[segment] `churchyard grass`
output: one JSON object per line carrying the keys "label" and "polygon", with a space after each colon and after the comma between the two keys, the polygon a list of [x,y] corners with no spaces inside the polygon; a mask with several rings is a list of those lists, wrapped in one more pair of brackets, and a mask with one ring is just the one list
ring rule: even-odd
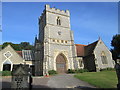
{"label": "churchyard grass", "polygon": [[0,75],[3,76],[11,76],[11,71],[0,71]]}
{"label": "churchyard grass", "polygon": [[117,79],[116,72],[114,71],[102,71],[100,72],[87,72],[76,74],[75,77],[86,82],[87,82],[92,85],[99,88],[116,88],[117,83]]}

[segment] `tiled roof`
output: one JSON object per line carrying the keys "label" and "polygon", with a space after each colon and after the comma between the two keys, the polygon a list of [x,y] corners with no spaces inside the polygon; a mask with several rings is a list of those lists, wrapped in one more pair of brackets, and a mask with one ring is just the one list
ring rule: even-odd
{"label": "tiled roof", "polygon": [[16,51],[21,57],[22,57],[22,51]]}
{"label": "tiled roof", "polygon": [[91,55],[93,52],[99,40],[96,41],[88,45],[79,44],[75,44],[76,46],[77,56],[82,56],[80,57]]}
{"label": "tiled roof", "polygon": [[75,43],[76,46],[77,56],[84,56],[84,47],[88,45],[76,44]]}
{"label": "tiled roof", "polygon": [[16,51],[20,56],[26,60],[34,60],[34,54],[32,50],[23,50],[21,51]]}
{"label": "tiled roof", "polygon": [[32,50],[22,50],[22,55],[25,60],[34,60],[34,54]]}
{"label": "tiled roof", "polygon": [[94,42],[86,46],[85,46],[84,50],[85,49],[84,53],[86,53],[83,55],[87,56],[93,53],[94,50],[98,42],[98,40]]}

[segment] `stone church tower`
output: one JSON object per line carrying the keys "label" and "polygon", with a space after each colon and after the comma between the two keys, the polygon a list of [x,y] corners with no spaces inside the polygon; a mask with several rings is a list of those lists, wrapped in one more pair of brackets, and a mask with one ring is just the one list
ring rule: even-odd
{"label": "stone church tower", "polygon": [[75,63],[76,53],[75,46],[74,42],[73,33],[71,30],[70,25],[70,12],[67,10],[65,11],[53,8],[49,8],[51,7],[49,5],[45,5],[45,9],[42,14],[39,18],[39,37],[35,39],[35,73],[37,75],[44,75],[48,74],[48,71],[51,70],[55,70],[59,73],[64,73],[69,69],[74,69],[75,67]]}

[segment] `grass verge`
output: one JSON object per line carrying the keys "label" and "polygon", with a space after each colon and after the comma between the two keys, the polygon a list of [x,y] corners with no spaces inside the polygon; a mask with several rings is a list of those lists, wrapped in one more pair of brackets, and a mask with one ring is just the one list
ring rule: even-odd
{"label": "grass verge", "polygon": [[116,72],[114,71],[103,71],[99,72],[88,72],[77,74],[76,73],[75,77],[83,81],[87,82],[92,85],[99,88],[116,88],[117,83],[117,79]]}

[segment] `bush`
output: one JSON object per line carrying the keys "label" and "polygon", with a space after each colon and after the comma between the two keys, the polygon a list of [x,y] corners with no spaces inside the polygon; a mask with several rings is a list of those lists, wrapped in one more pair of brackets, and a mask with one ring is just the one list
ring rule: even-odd
{"label": "bush", "polygon": [[11,76],[11,71],[2,71],[1,70],[0,75],[5,76]]}
{"label": "bush", "polygon": [[115,69],[113,68],[107,67],[109,68],[100,69],[100,71],[115,71]]}
{"label": "bush", "polygon": [[79,73],[88,72],[88,70],[86,69],[78,69],[74,71],[76,72],[74,73]]}
{"label": "bush", "polygon": [[107,68],[107,70],[112,71],[116,70],[113,68]]}
{"label": "bush", "polygon": [[89,72],[89,70],[88,69],[84,69],[84,72]]}
{"label": "bush", "polygon": [[75,69],[77,70],[68,69],[68,73],[79,73],[88,72],[88,70],[86,69]]}
{"label": "bush", "polygon": [[49,75],[54,75],[58,73],[54,70],[50,70],[48,71]]}
{"label": "bush", "polygon": [[67,73],[75,73],[75,70],[69,69],[68,69]]}

